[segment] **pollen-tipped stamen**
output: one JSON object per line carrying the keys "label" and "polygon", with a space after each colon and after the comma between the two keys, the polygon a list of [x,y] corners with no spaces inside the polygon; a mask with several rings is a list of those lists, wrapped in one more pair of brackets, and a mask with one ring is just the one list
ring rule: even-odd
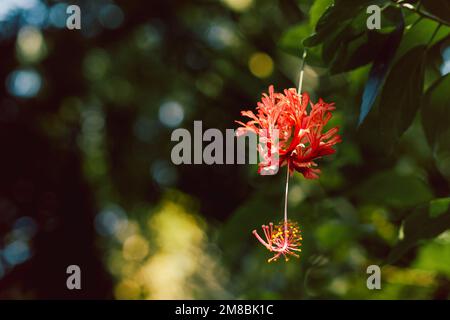
{"label": "pollen-tipped stamen", "polygon": [[299,255],[295,252],[301,252],[300,248],[302,239],[301,233],[297,223],[289,221],[285,222],[284,221],[274,226],[272,222],[268,226],[263,224],[262,228],[266,239],[265,240],[258,234],[256,230],[253,230],[253,233],[258,240],[270,251],[276,253],[272,258],[268,259],[268,262],[276,261],[282,254],[287,262],[289,260],[289,256],[293,256],[299,259]]}

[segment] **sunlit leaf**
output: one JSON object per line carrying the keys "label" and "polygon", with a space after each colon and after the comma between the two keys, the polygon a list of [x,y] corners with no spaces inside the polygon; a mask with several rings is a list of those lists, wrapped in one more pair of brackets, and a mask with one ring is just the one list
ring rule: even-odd
{"label": "sunlit leaf", "polygon": [[450,198],[446,197],[448,198],[443,198],[435,199],[430,202],[429,212],[431,217],[434,218],[439,216],[443,214],[449,210],[450,204]]}
{"label": "sunlit leaf", "polygon": [[369,178],[356,188],[355,195],[360,199],[366,202],[381,205],[385,205],[396,208],[412,207],[424,202],[431,200],[432,195],[427,185],[419,179],[413,176],[401,175],[391,171],[386,171],[384,172],[378,173]]}
{"label": "sunlit leaf", "polygon": [[318,1],[314,1],[314,2],[310,9],[309,14],[309,20],[310,26],[314,27],[320,18],[321,16],[329,6],[333,4],[333,0],[316,0]]}
{"label": "sunlit leaf", "polygon": [[[299,57],[302,55],[304,48],[302,41],[310,34],[311,30],[310,26],[307,24],[302,23],[302,24],[297,25],[290,28],[283,34],[279,42],[279,47],[289,54]],[[317,66],[324,66],[321,56],[321,47],[308,48],[307,64]]]}
{"label": "sunlit leaf", "polygon": [[403,56],[406,52],[419,45],[428,45],[429,47],[435,44],[450,35],[450,26],[441,25],[437,33],[435,34],[433,40],[432,38],[433,32],[438,28],[439,23],[430,19],[422,19],[417,22],[418,17],[415,15],[411,15],[406,18],[406,30],[401,43],[398,49],[397,58],[398,59]]}
{"label": "sunlit leaf", "polygon": [[433,208],[436,204],[432,202],[429,205],[425,205],[417,208],[404,220],[402,228],[403,228],[403,237],[391,251],[386,262],[390,264],[396,261],[411,248],[417,245],[419,241],[435,237],[450,228],[450,211],[447,207],[447,210],[437,216],[433,216],[434,209]]}
{"label": "sunlit leaf", "polygon": [[413,266],[415,268],[425,270],[429,270],[433,272],[438,272],[444,274],[450,278],[450,245],[444,242],[438,241],[433,241],[422,246],[419,251],[418,256]]}

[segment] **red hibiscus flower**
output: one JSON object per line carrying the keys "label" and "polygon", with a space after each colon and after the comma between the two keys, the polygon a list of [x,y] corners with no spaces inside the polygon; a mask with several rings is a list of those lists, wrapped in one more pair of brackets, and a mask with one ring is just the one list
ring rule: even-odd
{"label": "red hibiscus flower", "polygon": [[[257,134],[260,139],[267,139],[268,154],[263,155],[264,160],[274,152],[279,154],[279,162],[280,166],[288,165],[291,175],[295,171],[301,172],[306,179],[317,179],[320,171],[315,160],[334,153],[333,145],[341,141],[337,127],[324,132],[324,128],[332,116],[331,111],[335,109],[334,104],[327,104],[321,98],[317,104],[310,103],[309,95],[305,93],[299,95],[296,89],[292,88],[284,90],[284,94],[274,92],[274,87],[269,86],[269,95],[263,94],[262,100],[257,105],[257,113],[250,111],[242,111],[241,114],[251,119],[246,123],[235,121],[242,126],[237,131],[237,135],[241,135],[249,131]],[[276,143],[273,139],[272,133],[278,129],[279,138],[277,151],[272,148]],[[259,171],[267,167],[267,161],[261,161]]]}

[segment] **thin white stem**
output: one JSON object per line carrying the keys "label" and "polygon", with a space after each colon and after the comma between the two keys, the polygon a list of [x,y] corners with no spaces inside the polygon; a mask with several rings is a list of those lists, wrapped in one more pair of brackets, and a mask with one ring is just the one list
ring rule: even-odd
{"label": "thin white stem", "polygon": [[288,209],[288,198],[289,180],[289,161],[287,164],[286,185],[285,190],[285,197],[284,212],[284,216],[285,228],[288,218],[288,213],[287,215]]}
{"label": "thin white stem", "polygon": [[[285,193],[284,214],[284,224],[285,232],[287,232],[288,211],[288,200],[289,180],[289,174],[290,176],[289,167],[289,162],[288,160],[287,165],[286,182]],[[301,98],[302,87],[304,72],[305,60],[307,55],[307,51],[305,49],[303,52],[299,78],[298,89],[297,93]]]}
{"label": "thin white stem", "polygon": [[307,53],[305,49],[302,56],[302,62],[300,70],[299,80],[298,87],[298,92],[297,90],[298,95],[300,95],[302,91],[302,87],[304,72],[305,61]]}

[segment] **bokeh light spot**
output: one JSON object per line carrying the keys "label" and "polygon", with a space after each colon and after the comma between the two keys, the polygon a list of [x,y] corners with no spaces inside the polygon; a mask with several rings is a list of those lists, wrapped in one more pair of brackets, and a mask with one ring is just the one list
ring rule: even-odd
{"label": "bokeh light spot", "polygon": [[110,60],[109,56],[107,52],[101,49],[95,49],[91,51],[86,57],[83,62],[83,70],[84,74],[88,79],[93,80],[98,80],[103,78],[107,72],[110,67]]}
{"label": "bokeh light spot", "polygon": [[27,25],[37,26],[41,27],[44,26],[47,20],[48,14],[48,10],[47,5],[41,2],[38,2],[31,8],[23,13],[23,17]]}
{"label": "bokeh light spot", "polygon": [[124,15],[123,12],[119,6],[113,4],[109,4],[105,6],[100,10],[99,19],[99,20],[102,26],[108,29],[115,29],[119,27],[122,23],[124,19]]}
{"label": "bokeh light spot", "polygon": [[117,284],[114,291],[116,299],[121,300],[132,300],[139,299],[141,294],[141,290],[139,285],[137,282],[130,280],[123,280]]}
{"label": "bokeh light spot", "polygon": [[111,236],[120,233],[121,229],[126,228],[128,222],[126,214],[124,210],[118,206],[114,205],[110,205],[98,214],[95,219],[95,226],[98,233],[105,236]]}
{"label": "bokeh light spot", "polygon": [[198,89],[203,93],[208,96],[212,97],[216,97],[221,91],[223,86],[223,81],[221,77],[214,73],[209,73],[204,76],[199,78],[195,83],[197,88]]}
{"label": "bokeh light spot", "polygon": [[21,240],[17,240],[7,245],[4,250],[3,254],[6,261],[11,265],[17,265],[22,263],[29,259],[31,255],[29,247],[27,243]]}
{"label": "bokeh light spot", "polygon": [[252,5],[253,1],[254,0],[223,0],[223,1],[227,7],[228,6],[231,9],[240,12],[242,12],[246,10]]}
{"label": "bokeh light spot", "polygon": [[51,25],[58,28],[65,28],[66,26],[67,15],[66,12],[67,4],[63,3],[59,3],[52,6],[49,13],[49,20]]}
{"label": "bokeh light spot", "polygon": [[156,47],[160,44],[161,40],[161,34],[159,30],[155,27],[151,25],[146,25],[137,29],[135,33],[135,42],[137,46],[138,47],[143,50],[150,49]]}
{"label": "bokeh light spot", "polygon": [[148,243],[146,239],[139,235],[132,235],[126,239],[123,245],[123,256],[125,260],[135,260],[140,261],[146,257],[149,251]]}
{"label": "bokeh light spot", "polygon": [[257,52],[250,57],[248,64],[250,70],[252,74],[259,78],[265,78],[271,75],[273,71],[274,64],[272,58],[268,55],[264,53],[260,52]]}
{"label": "bokeh light spot", "polygon": [[35,71],[31,69],[15,70],[8,76],[7,81],[7,88],[10,93],[15,96],[23,98],[31,98],[37,95],[41,87],[42,81],[41,76]]}
{"label": "bokeh light spot", "polygon": [[151,174],[154,180],[159,184],[163,186],[169,186],[173,185],[176,181],[177,179],[177,175],[175,169],[167,162],[163,160],[157,160],[152,164],[151,169]]}
{"label": "bokeh light spot", "polygon": [[238,45],[238,39],[232,27],[229,23],[219,22],[215,23],[210,25],[206,32],[206,38],[208,42],[213,48],[218,49],[222,49],[229,46]]}
{"label": "bokeh light spot", "polygon": [[167,101],[160,106],[159,111],[159,120],[166,126],[172,128],[176,127],[181,124],[184,118],[184,111],[183,106],[179,103],[175,101]]}
{"label": "bokeh light spot", "polygon": [[17,47],[19,58],[26,62],[35,62],[40,60],[45,54],[45,47],[43,38],[42,34],[39,29],[31,26],[27,26],[21,28],[18,34],[17,41]]}
{"label": "bokeh light spot", "polygon": [[7,19],[9,15],[15,11],[20,10],[25,10],[30,9],[37,4],[37,0],[1,0],[0,3],[0,21]]}
{"label": "bokeh light spot", "polygon": [[449,73],[450,73],[450,46],[447,46],[442,52],[443,63],[442,64],[440,68],[441,74],[443,76],[444,76]]}
{"label": "bokeh light spot", "polygon": [[16,220],[13,227],[13,234],[15,238],[25,240],[30,240],[35,234],[37,230],[37,224],[33,218],[27,216],[23,216]]}

